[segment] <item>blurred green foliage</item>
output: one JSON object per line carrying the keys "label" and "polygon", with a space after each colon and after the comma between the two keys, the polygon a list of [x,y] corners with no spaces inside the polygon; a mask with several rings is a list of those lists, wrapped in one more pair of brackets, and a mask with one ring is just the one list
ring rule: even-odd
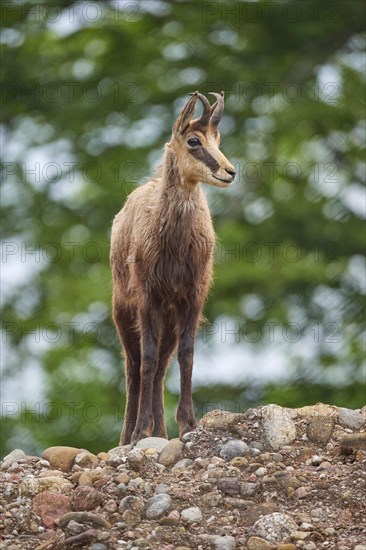
{"label": "blurred green foliage", "polygon": [[[194,397],[198,416],[214,406],[238,411],[265,401],[298,407],[321,400],[355,408],[365,404],[364,329],[364,197],[365,161],[362,149],[364,137],[364,3],[360,0],[253,2],[178,2],[157,1],[57,2],[2,2],[2,117],[3,161],[2,190],[4,295],[2,337],[4,354],[2,452],[17,446],[34,453],[51,444],[75,445],[97,451],[116,445],[123,417],[124,377],[119,345],[110,317],[111,282],[108,255],[111,222],[130,191],[151,172],[170,133],[173,122],[190,91],[225,91],[226,107],[221,127],[223,152],[237,166],[238,178],[230,190],[207,189],[218,238],[214,287],[204,311],[211,324],[225,320],[231,328],[239,325],[240,341],[227,343],[227,361],[221,368],[229,371],[232,347],[245,345],[253,351],[253,366],[243,362],[243,376],[219,385],[196,386]],[[277,352],[268,327],[278,328],[291,369],[281,380],[255,381],[256,349]],[[165,394],[169,433],[176,436],[174,413],[178,398],[172,384]],[[200,336],[208,355],[220,344]]]}

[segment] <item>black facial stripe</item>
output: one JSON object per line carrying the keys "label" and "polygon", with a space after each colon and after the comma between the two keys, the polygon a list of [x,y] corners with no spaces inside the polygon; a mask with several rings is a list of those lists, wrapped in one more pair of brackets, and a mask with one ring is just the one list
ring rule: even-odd
{"label": "black facial stripe", "polygon": [[208,152],[205,148],[202,147],[194,150],[189,150],[190,154],[191,154],[198,160],[204,163],[207,167],[211,169],[211,171],[216,172],[220,167],[220,166],[217,162]]}

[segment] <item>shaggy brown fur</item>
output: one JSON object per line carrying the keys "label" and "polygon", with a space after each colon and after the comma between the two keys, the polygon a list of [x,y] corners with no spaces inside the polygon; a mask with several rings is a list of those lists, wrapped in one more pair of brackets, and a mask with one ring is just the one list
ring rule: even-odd
{"label": "shaggy brown fur", "polygon": [[[110,257],[113,279],[113,316],[125,354],[126,382],[126,410],[120,444],[134,443],[149,435],[167,437],[164,417],[163,382],[169,359],[177,346],[181,380],[181,392],[176,418],[180,428],[180,436],[194,428],[196,423],[191,392],[194,340],[203,305],[211,283],[213,252],[215,237],[207,202],[199,181],[226,188],[235,176],[235,170],[218,148],[220,138],[217,128],[223,109],[223,95],[215,94],[217,100],[211,107],[206,97],[195,91],[174,125],[171,141],[166,145],[160,177],[151,180],[131,193],[122,209],[115,218],[113,225]],[[203,113],[199,119],[192,120],[197,99],[203,104]]]}

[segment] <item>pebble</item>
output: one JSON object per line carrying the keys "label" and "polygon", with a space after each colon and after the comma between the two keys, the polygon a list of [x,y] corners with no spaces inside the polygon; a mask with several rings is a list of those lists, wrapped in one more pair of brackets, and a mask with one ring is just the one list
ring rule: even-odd
{"label": "pebble", "polygon": [[225,494],[230,496],[234,496],[239,494],[240,492],[240,484],[236,477],[227,477],[219,480],[218,485],[218,489]]}
{"label": "pebble", "polygon": [[189,507],[191,508],[184,509],[181,513],[181,517],[184,523],[199,523],[202,519],[202,515],[201,510],[197,507]]}
{"label": "pebble", "polygon": [[339,408],[339,415],[338,419],[339,423],[344,427],[349,428],[353,430],[358,430],[364,425],[364,420],[360,412],[346,408]]}
{"label": "pebble", "polygon": [[119,513],[123,513],[126,510],[131,510],[135,512],[141,513],[143,512],[145,507],[143,499],[139,497],[135,496],[129,496],[131,495],[124,497],[121,501],[119,507]]}
{"label": "pebble", "polygon": [[107,454],[108,454],[108,465],[115,467],[125,463],[126,461],[126,455],[127,453],[130,449],[130,445],[123,445],[125,446],[121,446],[110,449]]}
{"label": "pebble", "polygon": [[7,455],[2,459],[5,461],[10,461],[12,462],[17,461],[21,459],[26,459],[27,457],[27,455],[20,449],[14,449]]}
{"label": "pebble", "polygon": [[319,415],[313,417],[308,420],[307,431],[307,436],[310,441],[316,443],[320,445],[324,445],[328,443],[333,433],[335,422],[335,417],[330,415]]}
{"label": "pebble", "polygon": [[[65,528],[70,522],[74,522],[80,525],[86,524],[89,526],[96,528],[105,528],[110,529],[111,527],[110,523],[100,516],[89,512],[68,512],[60,518],[58,523],[61,528]],[[85,530],[85,528],[82,529]]]}
{"label": "pebble", "polygon": [[156,519],[162,516],[169,508],[171,504],[172,499],[169,495],[165,493],[161,493],[154,496],[148,499],[146,507],[145,515],[147,519]]}
{"label": "pebble", "polygon": [[35,495],[39,493],[46,492],[57,494],[65,494],[67,495],[71,493],[73,486],[69,481],[60,477],[53,476],[47,477],[37,478],[32,476],[25,478],[20,482],[19,487],[19,496],[31,496]]}
{"label": "pebble", "polygon": [[257,483],[243,482],[240,485],[240,492],[241,496],[246,497],[254,496],[257,491],[258,487]]}
{"label": "pebble", "polygon": [[75,464],[76,464],[82,468],[90,468],[92,469],[97,467],[99,462],[98,458],[94,454],[87,451],[82,451],[82,452],[76,455],[75,458]]}
{"label": "pebble", "polygon": [[248,539],[247,546],[248,550],[274,550],[275,547],[270,543],[261,537],[253,536]]}
{"label": "pebble", "polygon": [[58,469],[64,472],[70,472],[73,466],[75,458],[82,450],[79,448],[64,446],[53,446],[48,448],[42,453],[42,457],[48,461],[51,467]]}
{"label": "pebble", "polygon": [[245,420],[245,415],[240,413],[234,413],[226,411],[216,410],[211,410],[202,417],[199,422],[199,426],[201,426],[206,429],[213,429],[228,431],[234,427],[237,423]]}
{"label": "pebble", "polygon": [[105,544],[99,543],[95,543],[90,546],[90,550],[108,550],[107,546]]}
{"label": "pebble", "polygon": [[138,441],[134,449],[140,449],[145,450],[153,448],[160,452],[167,446],[169,442],[167,439],[158,437],[148,437],[142,439]]}
{"label": "pebble", "polygon": [[143,464],[145,462],[146,458],[141,448],[134,448],[128,452],[127,455],[127,462],[130,468],[135,469],[140,469],[140,468]]}
{"label": "pebble", "polygon": [[88,511],[92,510],[101,505],[104,499],[103,494],[92,487],[88,485],[83,486],[79,486],[74,490],[71,501],[73,510]]}
{"label": "pebble", "polygon": [[184,444],[180,440],[176,438],[169,441],[167,445],[163,449],[160,453],[158,458],[158,462],[166,467],[172,466],[178,462],[181,457],[183,450]]}
{"label": "pebble", "polygon": [[32,501],[32,511],[40,517],[44,526],[48,529],[53,528],[56,520],[71,510],[71,502],[69,497],[64,495],[44,492],[35,496]]}
{"label": "pebble", "polygon": [[184,468],[186,468],[192,464],[193,464],[193,460],[186,458],[180,460],[172,467],[172,471]]}
{"label": "pebble", "polygon": [[293,519],[288,515],[283,513],[276,512],[274,513],[263,516],[256,521],[252,528],[253,534],[263,538],[269,542],[276,543],[289,541],[291,533],[297,530],[297,526]]}
{"label": "pebble", "polygon": [[262,408],[262,418],[263,434],[268,444],[276,451],[282,449],[285,445],[289,445],[293,443],[296,437],[296,427],[289,413],[283,408],[279,406],[270,404]]}
{"label": "pebble", "polygon": [[249,449],[248,445],[244,442],[240,440],[230,440],[229,442],[225,443],[222,447],[220,451],[220,457],[224,459],[225,461],[229,461],[237,457],[243,457],[243,455],[249,453]]}
{"label": "pebble", "polygon": [[156,486],[155,490],[155,494],[169,493],[170,491],[170,489],[168,485],[164,483],[160,483]]}
{"label": "pebble", "polygon": [[267,469],[265,467],[261,467],[259,468],[255,471],[255,475],[258,477],[262,477],[266,475],[267,473]]}
{"label": "pebble", "polygon": [[227,536],[218,536],[213,539],[213,542],[215,550],[234,550],[235,548],[235,538],[232,536],[225,535]]}

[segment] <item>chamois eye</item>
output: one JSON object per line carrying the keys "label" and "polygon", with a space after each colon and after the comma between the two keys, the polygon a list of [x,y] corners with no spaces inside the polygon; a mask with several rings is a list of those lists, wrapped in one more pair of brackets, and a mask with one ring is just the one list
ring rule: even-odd
{"label": "chamois eye", "polygon": [[195,137],[188,139],[188,141],[187,142],[190,147],[195,147],[201,145],[201,144],[200,140],[196,137]]}

